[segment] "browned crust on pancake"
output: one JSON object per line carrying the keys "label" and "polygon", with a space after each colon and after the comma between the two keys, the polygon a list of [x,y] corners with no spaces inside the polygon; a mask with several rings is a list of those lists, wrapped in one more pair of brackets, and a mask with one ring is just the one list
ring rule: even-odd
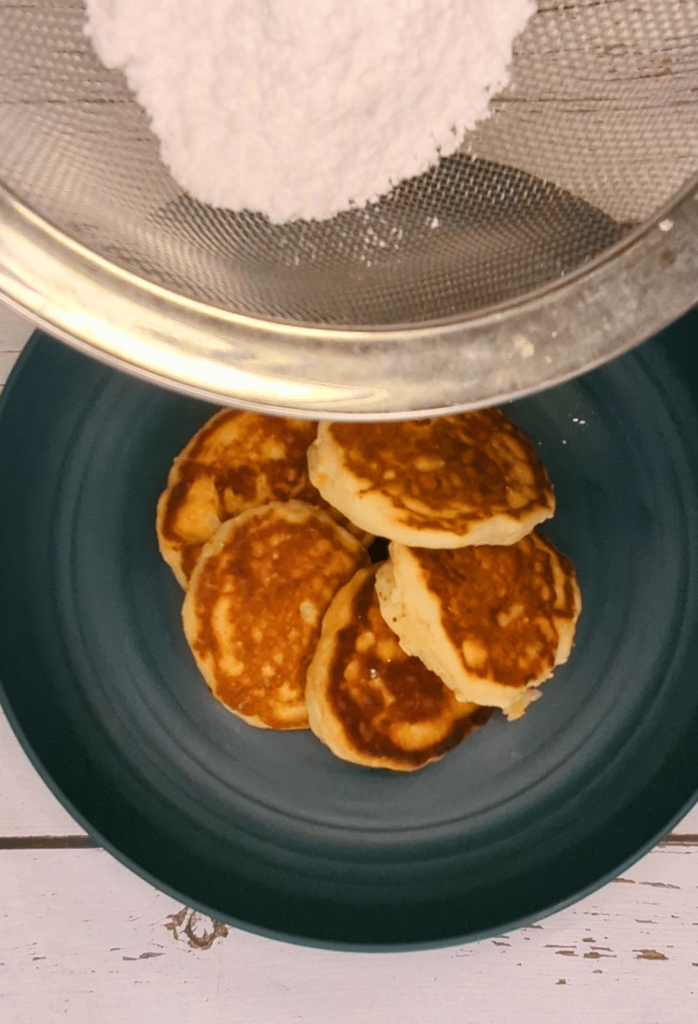
{"label": "browned crust on pancake", "polygon": [[509,718],[518,718],[539,694],[535,688],[551,676],[555,667],[568,659],[582,602],[572,563],[546,539],[534,533],[509,547],[482,546],[442,552],[390,544],[391,562],[378,573],[377,588],[384,616],[400,637],[402,648],[420,658],[449,685],[460,699],[502,707]]}
{"label": "browned crust on pancake", "polygon": [[307,448],[316,435],[317,423],[224,408],[202,426],[175,460],[169,474],[167,486],[158,503],[156,523],[159,547],[164,560],[169,564],[181,586],[185,589],[204,544],[211,539],[222,523],[246,510],[273,501],[300,500],[325,509],[333,517],[365,541],[372,539],[349,524],[340,513],[330,508],[309,480],[307,466]]}
{"label": "browned crust on pancake", "polygon": [[322,423],[308,454],[311,480],[325,498],[359,525],[373,533],[416,546],[439,548],[485,543],[513,544],[554,512],[554,496],[547,475],[530,440],[496,408],[457,415],[394,423]]}
{"label": "browned crust on pancake", "polygon": [[381,615],[374,585],[377,565],[359,571],[335,596],[324,618],[320,642],[309,667],[306,697],[311,729],[338,756],[355,764],[406,772],[415,770],[439,759],[490,718],[491,709],[459,702],[450,689],[417,658],[407,655],[400,647],[396,636]]}
{"label": "browned crust on pancake", "polygon": [[265,728],[295,729],[308,727],[304,694],[307,668],[319,639],[322,617],[335,593],[369,559],[364,547],[325,512],[298,501],[284,503],[275,502],[245,512],[224,524],[204,549],[192,576],[183,607],[184,631],[198,665],[211,691],[227,708],[252,725]]}

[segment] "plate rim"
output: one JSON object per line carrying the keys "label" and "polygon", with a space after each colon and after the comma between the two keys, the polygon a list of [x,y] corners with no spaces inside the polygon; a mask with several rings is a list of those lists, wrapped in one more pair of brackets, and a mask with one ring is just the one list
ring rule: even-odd
{"label": "plate rim", "polygon": [[[76,822],[97,844],[144,881],[195,911],[255,935],[295,945],[348,952],[404,952],[452,947],[484,939],[528,926],[570,906],[596,892],[645,856],[688,812],[698,801],[698,775],[692,793],[641,845],[630,852],[611,869],[598,876],[594,881],[577,888],[565,900],[548,902],[533,913],[513,917],[506,924],[446,938],[411,942],[355,942],[305,936],[259,925],[234,917],[187,895],[178,888],[159,878],[149,869],[141,865],[93,825],[53,777],[45,765],[40,754],[29,741],[3,682],[0,677],[0,702],[14,735],[40,778]],[[33,357],[43,338],[47,337],[55,344],[55,340],[37,330],[32,336],[19,357],[0,396],[0,430],[6,404],[26,365]]]}

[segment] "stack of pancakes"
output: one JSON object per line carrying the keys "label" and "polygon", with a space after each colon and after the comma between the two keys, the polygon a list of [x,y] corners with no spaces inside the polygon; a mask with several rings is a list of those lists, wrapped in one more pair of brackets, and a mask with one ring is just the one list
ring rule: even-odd
{"label": "stack of pancakes", "polygon": [[[538,687],[570,654],[581,601],[572,564],[533,528],[555,513],[554,495],[545,471],[528,439],[499,410],[489,410],[411,422],[374,424],[305,422],[230,411],[219,413],[202,428],[175,461],[158,507],[157,528],[160,550],[186,592],[183,609],[184,632],[200,669],[214,695],[230,710],[254,726],[281,729],[309,728],[341,758],[367,766],[409,772],[437,759],[486,722],[496,707],[515,720],[540,693]],[[389,560],[372,566],[366,546],[377,536],[389,539]]]}

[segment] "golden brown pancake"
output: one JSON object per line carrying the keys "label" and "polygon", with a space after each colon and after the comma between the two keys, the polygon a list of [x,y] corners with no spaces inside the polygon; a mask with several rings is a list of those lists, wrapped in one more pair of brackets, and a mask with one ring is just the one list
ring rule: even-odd
{"label": "golden brown pancake", "polygon": [[488,409],[459,415],[394,423],[323,423],[308,453],[310,480],[329,503],[366,531],[409,545],[433,548],[455,548],[475,544],[513,544],[554,513],[554,495],[545,471],[530,441],[497,409]]}
{"label": "golden brown pancake", "polygon": [[403,650],[420,658],[451,687],[459,699],[502,708],[510,720],[520,717],[541,692],[535,688],[552,675],[554,668],[569,659],[582,600],[571,562],[547,540],[534,532],[514,545],[469,547],[451,551],[444,550],[410,549],[396,542],[390,545],[391,560],[378,571],[376,587],[383,616],[399,637]]}
{"label": "golden brown pancake", "polygon": [[368,563],[368,555],[361,543],[323,511],[296,500],[285,503],[275,502],[247,511],[223,524],[209,543],[205,545],[193,573],[183,606],[184,631],[197,663],[212,693],[231,711],[254,726],[278,729],[306,728],[308,723],[304,693],[308,666],[320,636],[322,618],[336,591],[352,577],[358,567]]}
{"label": "golden brown pancake", "polygon": [[399,645],[397,637],[383,620],[375,590],[375,577],[378,566],[361,569],[335,596],[324,617],[321,638],[308,670],[306,697],[311,730],[339,757],[359,765],[409,772],[439,759],[473,731],[486,723],[492,709],[460,702],[449,688],[417,658],[407,655]]}
{"label": "golden brown pancake", "polygon": [[[226,409],[214,415],[195,435],[175,460],[169,474],[167,486],[158,503],[156,526],[160,551],[181,585],[185,589],[204,544],[211,539],[222,523],[250,508],[257,507],[273,500],[298,499],[330,510],[308,478],[306,451],[317,432],[317,423]],[[361,530],[356,530],[333,510],[329,513],[363,540],[370,541]]]}

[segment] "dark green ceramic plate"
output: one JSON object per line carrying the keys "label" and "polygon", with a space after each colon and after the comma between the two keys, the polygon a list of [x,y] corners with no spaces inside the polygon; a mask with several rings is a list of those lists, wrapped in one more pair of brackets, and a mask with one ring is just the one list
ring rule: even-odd
{"label": "dark green ceramic plate", "polygon": [[181,592],[158,554],[154,530],[155,506],[171,461],[212,408],[121,375],[40,335],[29,345],[2,396],[0,427],[0,666],[6,711],[36,767],[74,816],[103,844],[139,874],[193,907],[253,931],[312,944],[350,948],[401,949],[452,943],[500,932],[561,908],[603,883],[654,844],[688,809],[698,792],[698,317],[691,314],[657,340],[582,379],[509,406],[510,415],[534,438],[555,485],[559,511],[545,531],[576,564],[585,605],[573,654],[523,720],[510,725],[500,716],[439,763],[411,776],[360,769],[337,760],[308,733],[271,733],[247,727],[212,699],[194,666],[180,627]]}

